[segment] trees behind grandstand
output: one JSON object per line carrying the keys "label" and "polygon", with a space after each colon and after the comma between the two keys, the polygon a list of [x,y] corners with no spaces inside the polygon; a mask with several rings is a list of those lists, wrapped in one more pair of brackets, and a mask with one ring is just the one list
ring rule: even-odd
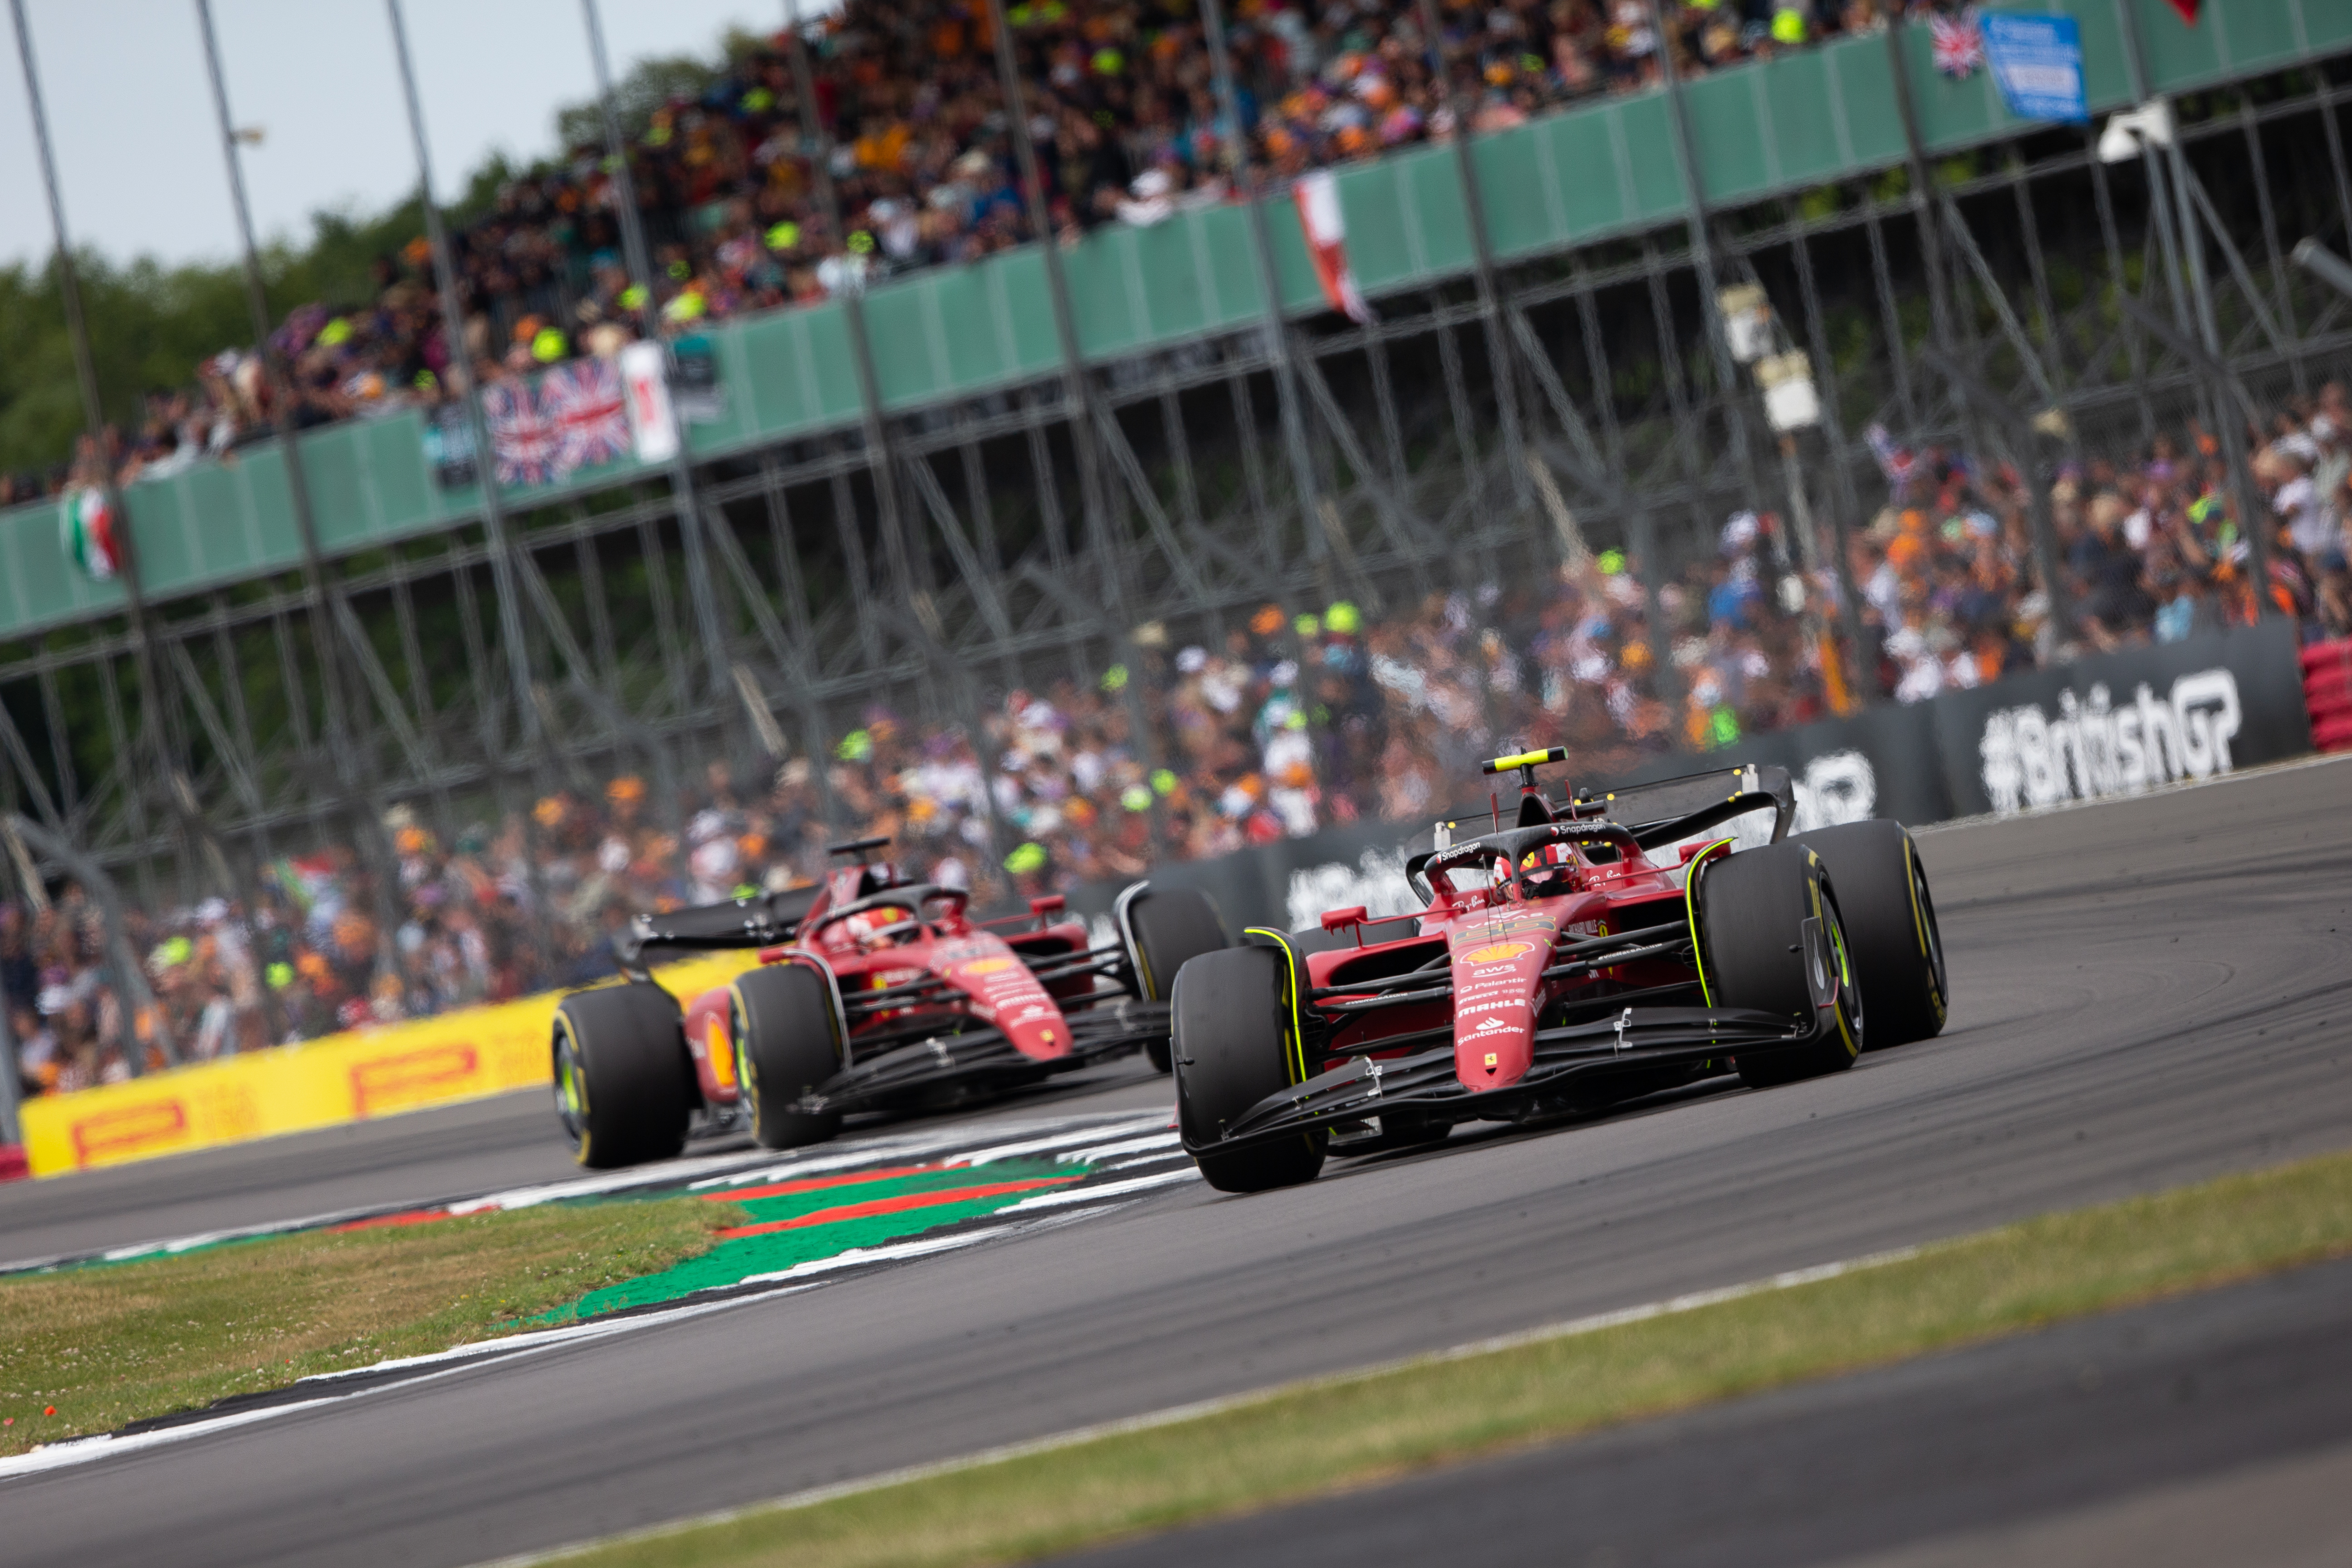
{"label": "trees behind grandstand", "polygon": [[[202,361],[226,349],[249,347],[250,331],[239,266],[234,257],[171,265],[145,256],[120,264],[93,252],[80,257],[80,278],[107,418],[125,429],[137,427],[143,395],[189,387]],[[0,267],[0,473],[41,474],[70,460],[83,425],[54,263]],[[421,209],[413,196],[379,214],[326,210],[314,213],[309,239],[299,245],[283,237],[266,247],[263,260],[274,321],[313,300],[337,311],[362,307],[377,299],[383,286],[373,271],[378,258],[394,255],[425,229]],[[625,136],[641,136],[654,110],[676,98],[698,99],[723,76],[727,63],[759,47],[758,37],[730,29],[711,60],[685,55],[641,60],[614,85]],[[460,226],[493,207],[499,186],[529,171],[495,153],[472,174],[450,216]],[[604,140],[600,110],[593,99],[557,109],[552,153]]]}

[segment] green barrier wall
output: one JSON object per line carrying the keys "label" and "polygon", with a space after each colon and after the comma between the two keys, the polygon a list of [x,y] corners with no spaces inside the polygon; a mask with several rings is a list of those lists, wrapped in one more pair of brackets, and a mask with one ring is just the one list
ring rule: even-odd
{"label": "green barrier wall", "polygon": [[[1685,92],[1706,201],[1726,206],[1898,163],[1906,154],[1886,46],[1877,37],[1847,40],[1694,81]],[[1517,260],[1684,219],[1690,201],[1675,161],[1668,100],[1654,93],[1580,105],[1478,142],[1474,152],[1496,255]],[[962,268],[936,269],[875,289],[866,305],[881,398],[898,411],[1050,374],[1060,363],[1042,258],[1034,247]],[[1264,319],[1265,304],[1242,211],[1230,206],[1181,216],[1152,228],[1100,230],[1066,257],[1077,332],[1088,360],[1113,360]],[[2136,5],[2154,90],[2178,93],[2352,48],[2352,0],[2216,0],[2190,30],[2163,0],[2061,0],[2081,20],[2091,105],[2101,113],[2130,100],[2117,4]],[[127,497],[149,596],[161,599],[292,566],[300,559],[280,454],[271,446],[175,479],[134,485]],[[688,431],[694,451],[714,457],[856,422],[859,413],[844,311],[831,304],[719,326],[711,333],[728,394],[726,419]],[[314,432],[300,441],[324,548],[335,555],[440,529],[475,510],[476,494],[438,489],[423,458],[420,418],[408,414]],[[1372,297],[1468,271],[1474,256],[1453,152],[1424,146],[1339,174],[1351,265]],[[120,588],[89,582],[66,557],[54,504],[0,512],[0,637],[20,635],[119,607]],[[1906,28],[1906,64],[1927,150],[1939,154],[2014,135],[2026,128],[2004,110],[1988,71],[1958,84],[1935,73],[1926,29]],[[1287,199],[1268,204],[1281,308],[1295,315],[1324,309]],[[635,470],[627,460],[515,494],[519,505],[603,487]]]}

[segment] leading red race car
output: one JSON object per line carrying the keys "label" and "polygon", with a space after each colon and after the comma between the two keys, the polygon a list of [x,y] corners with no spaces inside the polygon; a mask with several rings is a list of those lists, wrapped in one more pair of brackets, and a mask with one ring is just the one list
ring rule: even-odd
{"label": "leading red race car", "polygon": [[[1442,822],[1435,847],[1409,859],[1405,875],[1424,908],[1384,922],[1354,907],[1326,912],[1320,931],[1251,931],[1247,945],[1195,957],[1178,976],[1174,997],[1174,1061],[1181,1137],[1207,1181],[1224,1191],[1255,1191],[1312,1179],[1329,1152],[1365,1152],[1443,1139],[1456,1121],[1544,1122],[1728,1071],[1759,1088],[1846,1068],[1859,1050],[1935,1035],[1945,1021],[1945,966],[1933,907],[1914,842],[1897,823],[1874,819],[1786,837],[1796,803],[1785,769],[1751,766],[1555,801],[1536,785],[1535,768],[1567,756],[1555,748],[1495,759],[1484,770],[1521,775],[1515,823],[1457,844]],[[1707,837],[1734,817],[1771,811],[1770,842],[1734,853],[1737,838]]]}
{"label": "leading red race car", "polygon": [[[1132,885],[1116,901],[1116,942],[1091,948],[1086,925],[1065,918],[1060,897],[1033,899],[1028,913],[977,922],[967,917],[965,889],[909,880],[887,860],[854,861],[814,887],[635,919],[620,946],[624,983],[572,994],[557,1005],[552,1041],[556,1110],[583,1165],[614,1167],[677,1154],[697,1110],[719,1129],[745,1124],[761,1145],[782,1149],[832,1138],[845,1113],[939,1106],[1019,1086],[1142,1047],[1168,1070],[1169,986],[1184,962],[1228,943],[1215,910],[1200,892]],[[681,1005],[647,973],[664,956],[718,950],[758,950],[759,966]],[[834,853],[858,858],[889,842],[869,837],[835,847]]]}

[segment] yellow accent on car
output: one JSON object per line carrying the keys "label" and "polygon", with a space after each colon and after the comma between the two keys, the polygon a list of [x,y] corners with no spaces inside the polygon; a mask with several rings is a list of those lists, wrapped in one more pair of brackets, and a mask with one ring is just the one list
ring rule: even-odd
{"label": "yellow accent on car", "polygon": [[1495,758],[1482,764],[1482,771],[1490,773],[1499,773],[1520,767],[1528,767],[1566,760],[1566,750],[1560,746],[1543,749]]}
{"label": "yellow accent on car", "polygon": [[1304,1062],[1303,1029],[1298,1003],[1298,983],[1302,973],[1302,965],[1286,933],[1267,928],[1245,928],[1244,935],[1262,935],[1272,939],[1284,953],[1289,978],[1288,986],[1292,1026],[1287,1042],[1293,1072],[1291,1080],[1294,1085],[1304,1081],[1307,1076]]}
{"label": "yellow accent on car", "polygon": [[706,1037],[707,1056],[715,1083],[723,1089],[735,1087],[736,1078],[735,1052],[726,1022],[718,1016],[709,1018]]}
{"label": "yellow accent on car", "polygon": [[1696,875],[1717,848],[1736,843],[1736,839],[1727,837],[1706,845],[1690,860],[1685,873],[1685,887],[1686,916],[1693,941],[1693,961],[1701,984],[1703,1005],[1710,1009],[1714,1005],[1705,972],[1702,945],[1696,921],[1694,895]]}

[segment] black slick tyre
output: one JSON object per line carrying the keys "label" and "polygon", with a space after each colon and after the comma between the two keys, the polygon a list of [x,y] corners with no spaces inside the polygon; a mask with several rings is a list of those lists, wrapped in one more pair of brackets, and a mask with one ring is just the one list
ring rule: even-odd
{"label": "black slick tyre", "polygon": [[553,1023],[553,1069],[556,1109],[581,1165],[595,1169],[610,1169],[676,1156],[683,1148],[695,1093],[677,1002],[656,984],[631,983],[568,995],[557,1006]]}
{"label": "black slick tyre", "polygon": [[740,976],[730,989],[730,1010],[740,1079],[751,1116],[752,1136],[762,1148],[783,1149],[826,1142],[838,1132],[841,1118],[837,1111],[814,1112],[796,1109],[803,1097],[835,1076],[847,1064],[829,980],[812,966],[796,963],[764,966]]}
{"label": "black slick tyre", "polygon": [[1277,948],[1249,946],[1201,954],[1181,969],[1173,997],[1174,1068],[1180,1129],[1205,1181],[1222,1192],[1252,1193],[1311,1181],[1325,1160],[1326,1135],[1318,1130],[1240,1149],[1220,1150],[1213,1146],[1234,1121],[1261,1100],[1296,1083],[1288,956]]}
{"label": "black slick tyre", "polygon": [[1698,921],[1703,974],[1712,1005],[1765,1012],[1796,1021],[1813,1018],[1814,1004],[1802,938],[1803,922],[1819,918],[1829,960],[1839,971],[1834,1016],[1820,1037],[1807,1045],[1737,1055],[1740,1079],[1750,1087],[1769,1087],[1850,1068],[1863,1038],[1863,1010],[1845,951],[1838,903],[1820,857],[1800,844],[1781,843],[1732,855],[1702,867],[1694,901]]}
{"label": "black slick tyre", "polygon": [[[1135,900],[1126,914],[1132,937],[1138,986],[1144,1001],[1167,1001],[1172,996],[1176,976],[1186,963],[1201,954],[1226,949],[1229,941],[1214,905],[1206,895],[1193,889],[1145,889]],[[1164,1073],[1171,1070],[1171,1047],[1165,1039],[1147,1043],[1146,1053],[1155,1068]]]}
{"label": "black slick tyre", "polygon": [[1942,1032],[1948,1009],[1945,959],[1929,889],[1914,839],[1897,822],[1873,819],[1813,830],[1798,838],[1821,857],[1832,882],[1869,1026],[1866,1048],[1876,1050],[1931,1037]]}

